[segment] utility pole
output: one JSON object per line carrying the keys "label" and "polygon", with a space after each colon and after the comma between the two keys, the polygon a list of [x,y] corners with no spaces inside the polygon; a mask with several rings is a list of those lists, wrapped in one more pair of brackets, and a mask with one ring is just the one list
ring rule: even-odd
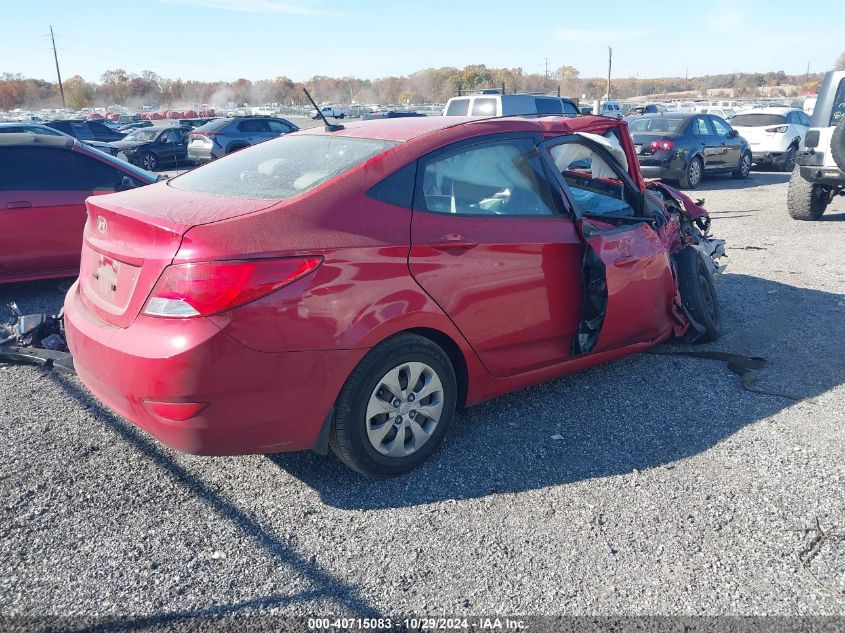
{"label": "utility pole", "polygon": [[807,67],[805,78],[805,84],[809,82],[810,63],[808,60]]}
{"label": "utility pole", "polygon": [[65,99],[63,89],[62,81],[60,73],[58,60],[53,31],[52,26],[50,26],[50,30],[51,38],[53,49],[58,81],[59,88],[61,97],[62,109],[65,109]]}
{"label": "utility pole", "polygon": [[609,101],[611,97],[611,79],[612,57],[612,48],[608,45],[608,67],[607,82],[606,99]]}
{"label": "utility pole", "polygon": [[546,57],[545,60],[545,79],[548,80],[549,78],[549,68],[548,57]]}

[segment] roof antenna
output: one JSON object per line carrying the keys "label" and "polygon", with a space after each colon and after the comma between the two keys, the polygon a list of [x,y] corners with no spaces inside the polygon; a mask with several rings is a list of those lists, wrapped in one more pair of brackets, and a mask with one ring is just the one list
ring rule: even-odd
{"label": "roof antenna", "polygon": [[318,115],[323,121],[325,125],[325,132],[332,132],[339,131],[345,129],[343,125],[337,124],[330,124],[305,87],[303,87],[303,91],[307,97],[314,107]]}

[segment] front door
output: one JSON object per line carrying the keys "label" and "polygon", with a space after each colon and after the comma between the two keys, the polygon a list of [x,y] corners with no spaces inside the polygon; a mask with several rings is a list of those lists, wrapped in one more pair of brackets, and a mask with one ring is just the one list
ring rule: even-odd
{"label": "front door", "polygon": [[738,134],[734,133],[730,125],[717,116],[714,115],[709,117],[720,146],[725,149],[723,167],[734,167],[738,166],[742,155],[742,139]]}
{"label": "front door", "polygon": [[580,268],[585,247],[573,223],[555,199],[533,138],[529,136],[497,136],[455,145],[419,161],[412,224],[410,268],[415,279],[456,324],[492,375],[505,376],[560,362],[571,355],[571,342],[578,329],[582,292]]}
{"label": "front door", "polygon": [[583,136],[577,134],[550,139],[543,146],[543,156],[560,176],[558,183],[573,208],[581,235],[589,247],[583,261],[582,274],[584,294],[578,332],[573,341],[573,353],[580,354],[605,351],[636,343],[651,342],[668,333],[675,325],[673,307],[676,288],[668,254],[653,226],[655,220],[642,207],[644,200],[642,194],[620,163],[626,157],[618,138]]}

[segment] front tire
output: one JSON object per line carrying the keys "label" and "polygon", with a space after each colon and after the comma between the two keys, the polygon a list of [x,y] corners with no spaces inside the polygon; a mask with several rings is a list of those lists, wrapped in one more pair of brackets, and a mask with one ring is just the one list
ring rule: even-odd
{"label": "front tire", "polygon": [[349,376],[336,402],[336,411],[329,438],[331,449],[344,464],[362,474],[376,478],[384,478],[403,474],[417,467],[437,449],[454,417],[457,399],[457,384],[454,369],[446,353],[429,339],[413,334],[400,334],[381,343],[370,351]]}
{"label": "front tire", "polygon": [[676,254],[676,263],[680,295],[684,306],[692,318],[704,329],[700,332],[695,330],[691,327],[682,339],[686,342],[705,343],[717,340],[721,334],[721,310],[712,275],[708,266],[699,251],[691,247],[686,247]]}
{"label": "front tire", "polygon": [[804,221],[815,221],[821,218],[827,208],[828,202],[827,196],[819,195],[824,193],[822,186],[813,184],[804,179],[800,174],[800,169],[796,168],[793,172],[788,185],[787,208],[790,215],[793,219]]}
{"label": "front tire", "polygon": [[752,157],[750,153],[747,152],[742,155],[737,169],[732,172],[732,177],[735,179],[746,179],[750,176],[752,161]]}
{"label": "front tire", "polygon": [[684,189],[695,189],[701,182],[703,174],[703,164],[700,158],[696,157],[691,160],[686,169],[683,177],[679,181],[680,187]]}

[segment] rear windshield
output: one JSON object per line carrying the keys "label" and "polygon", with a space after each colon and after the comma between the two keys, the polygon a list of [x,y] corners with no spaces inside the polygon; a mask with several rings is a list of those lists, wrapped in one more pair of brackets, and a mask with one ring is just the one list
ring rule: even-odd
{"label": "rear windshield", "polygon": [[496,116],[496,108],[497,102],[495,98],[476,98],[473,103],[471,115],[474,116]]}
{"label": "rear windshield", "polygon": [[470,99],[466,98],[464,99],[454,99],[449,102],[446,114],[448,116],[468,116]]}
{"label": "rear windshield", "polygon": [[785,123],[785,116],[776,114],[757,113],[753,114],[741,114],[732,118],[731,123],[733,126],[748,127],[762,127],[775,125],[779,125]]}
{"label": "rear windshield", "polygon": [[276,200],[291,198],[308,191],[351,168],[397,145],[391,141],[338,136],[298,135],[287,135],[282,138],[258,144],[168,181],[171,186],[182,190],[231,197]]}
{"label": "rear windshield", "polygon": [[659,116],[657,117],[648,117],[631,119],[628,124],[630,131],[634,133],[674,133],[678,132],[687,120],[687,118],[666,116]]}

